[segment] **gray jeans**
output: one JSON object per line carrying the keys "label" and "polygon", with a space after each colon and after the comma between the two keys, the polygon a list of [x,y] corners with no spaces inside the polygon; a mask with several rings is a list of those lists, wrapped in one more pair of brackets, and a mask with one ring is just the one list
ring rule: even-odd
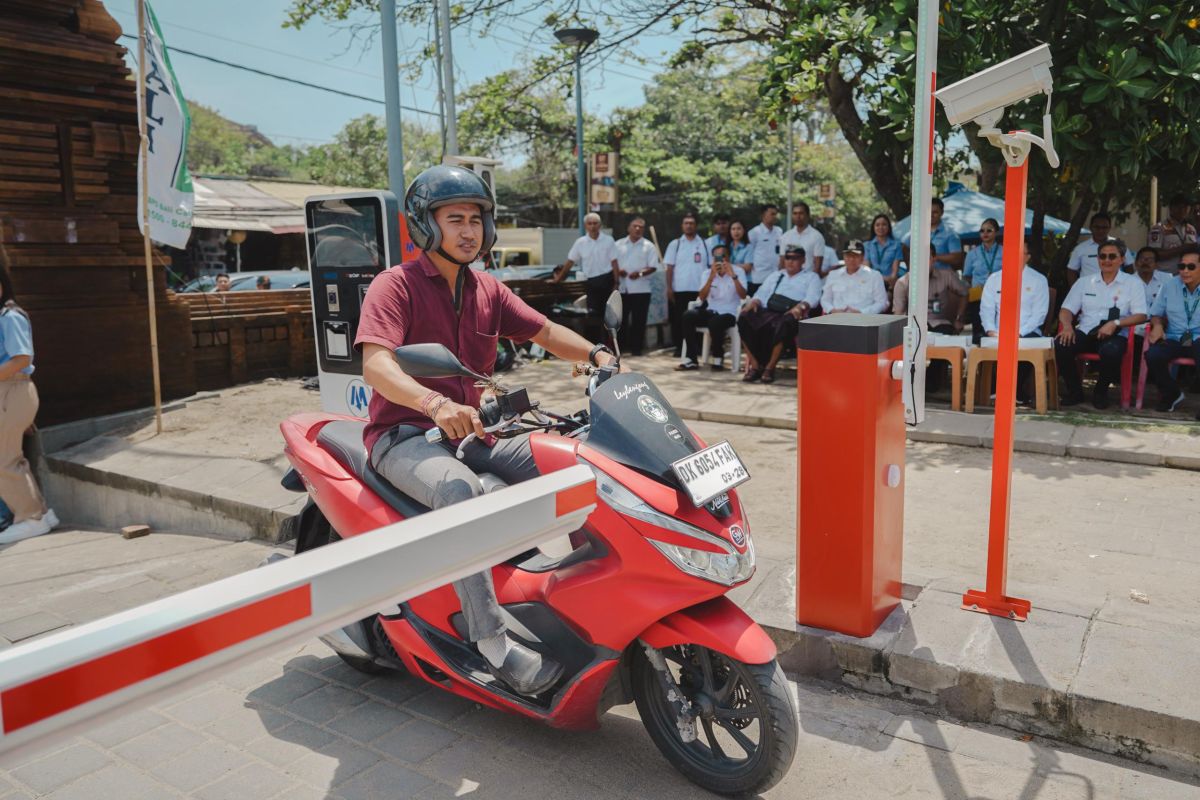
{"label": "gray jeans", "polygon": [[[474,440],[466,447],[462,461],[455,456],[457,446],[447,443],[430,444],[424,437],[424,431],[412,426],[402,425],[388,432],[376,442],[371,453],[372,466],[395,487],[421,504],[438,509],[485,493],[476,473],[492,473],[510,485],[538,476],[527,435],[499,440],[492,448]],[[496,597],[491,570],[486,570],[455,582],[454,587],[459,598],[467,624],[469,637],[472,642],[498,635],[507,628]]]}

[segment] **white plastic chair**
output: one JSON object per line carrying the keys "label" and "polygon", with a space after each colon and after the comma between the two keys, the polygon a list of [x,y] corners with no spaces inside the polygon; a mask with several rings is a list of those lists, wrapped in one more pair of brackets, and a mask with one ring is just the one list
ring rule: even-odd
{"label": "white plastic chair", "polygon": [[[732,360],[732,373],[736,374],[741,372],[742,348],[739,327],[735,324],[727,329],[730,342],[729,350]],[[705,327],[702,336],[702,348],[699,363],[704,366],[710,363],[712,339],[710,331]],[[686,362],[689,357],[687,353],[687,345],[686,340],[682,346],[682,361]],[[688,304],[688,310],[700,307],[704,301],[695,300]]]}

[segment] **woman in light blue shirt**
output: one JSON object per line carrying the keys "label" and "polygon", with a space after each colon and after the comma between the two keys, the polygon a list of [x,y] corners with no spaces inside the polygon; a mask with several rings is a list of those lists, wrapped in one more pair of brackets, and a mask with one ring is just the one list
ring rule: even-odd
{"label": "woman in light blue shirt", "polygon": [[907,271],[899,269],[903,258],[903,249],[901,243],[893,237],[891,219],[885,214],[878,214],[872,222],[873,236],[865,243],[866,264],[881,274],[889,288]]}
{"label": "woman in light blue shirt", "polygon": [[734,220],[730,226],[731,249],[730,256],[730,262],[736,269],[740,269],[744,272],[748,272],[753,262],[753,246],[748,239],[748,230],[741,220]]}
{"label": "woman in light blue shirt", "polygon": [[996,241],[1000,225],[994,218],[987,218],[981,223],[979,231],[982,243],[966,254],[963,270],[963,280],[970,287],[968,297],[968,311],[972,326],[973,343],[978,346],[984,334],[981,316],[981,299],[984,287],[989,276],[1001,270],[1002,254],[1002,246]]}
{"label": "woman in light blue shirt", "polygon": [[34,370],[31,328],[28,316],[16,303],[5,251],[0,246],[0,497],[13,515],[13,523],[0,532],[0,544],[8,544],[48,532],[58,525],[58,521],[53,512],[47,508],[22,449],[24,432],[32,425],[38,406],[38,395],[30,377]]}

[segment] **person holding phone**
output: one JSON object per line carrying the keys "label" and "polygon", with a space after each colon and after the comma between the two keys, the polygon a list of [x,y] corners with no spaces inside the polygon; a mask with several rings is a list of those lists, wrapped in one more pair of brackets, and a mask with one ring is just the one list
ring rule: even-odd
{"label": "person holding phone", "polygon": [[724,341],[727,330],[737,324],[737,315],[742,301],[749,293],[730,261],[730,248],[720,243],[712,249],[713,264],[698,294],[698,298],[705,305],[687,310],[683,316],[684,340],[686,344],[686,358],[676,369],[683,371],[695,370],[699,368],[698,358],[701,351],[702,332],[706,327],[711,334],[712,370],[723,370]]}

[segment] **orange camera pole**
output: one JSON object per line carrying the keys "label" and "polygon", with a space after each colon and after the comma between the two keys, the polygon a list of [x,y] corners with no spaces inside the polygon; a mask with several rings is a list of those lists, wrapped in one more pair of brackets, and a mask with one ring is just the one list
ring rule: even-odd
{"label": "orange camera pole", "polygon": [[1028,162],[1023,158],[1019,166],[1007,165],[1006,177],[1005,216],[1001,287],[999,344],[995,408],[992,477],[986,585],[985,591],[968,589],[963,596],[963,609],[1025,621],[1032,606],[1029,600],[1006,596],[1008,540],[1016,393],[1017,358],[1024,261],[1022,251],[1025,223]]}

